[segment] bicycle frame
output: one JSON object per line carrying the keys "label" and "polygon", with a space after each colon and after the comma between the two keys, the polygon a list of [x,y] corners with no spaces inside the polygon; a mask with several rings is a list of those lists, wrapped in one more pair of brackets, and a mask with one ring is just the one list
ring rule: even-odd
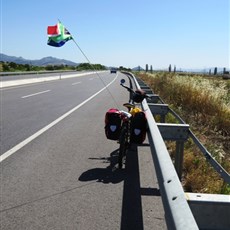
{"label": "bicycle frame", "polygon": [[[128,149],[130,144],[130,133],[131,119],[132,115],[129,113],[131,109],[131,108],[135,108],[135,105],[132,99],[133,98],[130,98],[129,103],[122,104],[128,109],[128,112],[122,111],[121,112],[122,121],[121,132],[119,140],[119,144],[120,144],[119,148],[118,163],[118,167],[121,169],[123,165],[126,155]],[[124,81],[122,82],[121,80],[121,86],[125,88],[130,92],[133,93],[133,90],[123,85]]]}
{"label": "bicycle frame", "polygon": [[[132,117],[131,112],[130,114],[131,109],[135,109],[136,105],[135,106],[135,102],[140,103],[143,99],[148,97],[148,94],[147,96],[143,90],[141,93],[142,94],[137,94],[137,92],[133,90],[133,89],[129,87],[124,85],[125,81],[126,80],[122,79],[120,85],[125,88],[130,92],[130,98],[129,103],[122,104],[128,109],[128,112],[123,111],[119,111],[121,112],[122,123],[120,136],[119,141],[120,146],[119,149],[118,164],[119,168],[122,168],[123,163],[126,156],[127,151],[130,145],[131,133],[131,123]],[[140,95],[138,99],[136,95]],[[134,96],[136,96],[135,98],[134,100]]]}
{"label": "bicycle frame", "polygon": [[121,131],[119,139],[119,145],[120,143],[119,149],[118,164],[119,168],[122,168],[123,163],[126,156],[127,151],[130,144],[130,128],[131,118],[131,114],[128,113],[123,111],[122,113],[121,111],[122,122]]}

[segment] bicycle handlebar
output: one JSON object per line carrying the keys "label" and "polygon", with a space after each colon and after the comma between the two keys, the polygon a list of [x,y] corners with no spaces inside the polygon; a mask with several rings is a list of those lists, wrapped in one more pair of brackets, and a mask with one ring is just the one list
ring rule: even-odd
{"label": "bicycle handlebar", "polygon": [[122,83],[120,83],[121,86],[125,88],[130,92],[135,93],[134,90],[127,86]]}
{"label": "bicycle handlebar", "polygon": [[[135,91],[131,88],[127,86],[122,83],[120,83],[121,86],[125,88],[130,92],[134,94],[137,94],[135,93],[139,90],[136,91]],[[146,94],[144,90],[140,90],[142,92],[142,96],[145,98],[149,98],[150,96]]]}
{"label": "bicycle handlebar", "polygon": [[150,97],[146,94],[144,90],[139,89],[135,91],[131,88],[123,84],[123,82],[121,82],[120,85],[125,88],[130,92],[132,93],[132,97],[131,98],[134,102],[139,103],[141,103],[145,98],[149,98]]}

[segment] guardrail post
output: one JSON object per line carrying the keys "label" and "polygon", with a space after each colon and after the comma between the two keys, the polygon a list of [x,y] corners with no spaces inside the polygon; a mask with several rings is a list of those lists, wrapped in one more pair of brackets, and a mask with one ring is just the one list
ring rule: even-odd
{"label": "guardrail post", "polygon": [[176,148],[175,163],[175,168],[177,172],[179,178],[181,181],[182,173],[183,165],[183,161],[184,145],[184,141],[179,141],[181,140],[177,141],[176,142]]}
{"label": "guardrail post", "polygon": [[167,104],[160,104],[148,103],[150,109],[153,115],[160,115],[160,121],[161,123],[165,123],[165,118],[168,112],[169,111],[168,106]]}
{"label": "guardrail post", "polygon": [[164,140],[176,141],[176,150],[174,166],[178,175],[179,179],[181,180],[182,175],[183,163],[184,145],[184,142],[188,139],[189,135],[189,125],[187,124],[179,124],[161,123],[157,123],[159,129]]}
{"label": "guardrail post", "polygon": [[149,98],[147,98],[147,102],[150,103],[157,103],[159,100],[159,95],[153,94],[148,94]]}
{"label": "guardrail post", "polygon": [[165,123],[165,115],[161,115],[160,117],[160,121],[161,123]]}

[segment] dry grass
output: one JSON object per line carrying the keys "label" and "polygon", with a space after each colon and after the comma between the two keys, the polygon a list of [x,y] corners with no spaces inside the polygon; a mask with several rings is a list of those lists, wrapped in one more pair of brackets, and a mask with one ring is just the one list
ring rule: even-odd
{"label": "dry grass", "polygon": [[[213,156],[229,173],[230,171],[230,81],[225,81],[221,79],[205,76],[181,76],[176,74],[168,73],[159,73],[154,75],[140,74],[139,77],[144,81],[166,102],[189,124],[192,130]],[[183,180],[184,190],[192,192],[219,193],[230,194],[230,185],[226,185],[220,177],[204,158],[202,154],[193,143],[189,139],[185,146]],[[171,155],[173,158],[175,148],[172,148],[173,142],[167,145],[170,150],[171,148]],[[168,116],[167,122],[172,122],[172,117]]]}

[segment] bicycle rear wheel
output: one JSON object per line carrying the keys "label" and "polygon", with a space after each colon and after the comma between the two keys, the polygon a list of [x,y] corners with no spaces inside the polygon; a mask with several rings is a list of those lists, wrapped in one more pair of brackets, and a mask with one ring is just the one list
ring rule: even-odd
{"label": "bicycle rear wheel", "polygon": [[125,126],[123,127],[122,128],[119,140],[120,145],[119,150],[118,161],[118,165],[119,169],[121,169],[123,165],[124,159],[126,155],[127,147],[127,141],[126,137],[127,133],[126,134],[127,130]]}

